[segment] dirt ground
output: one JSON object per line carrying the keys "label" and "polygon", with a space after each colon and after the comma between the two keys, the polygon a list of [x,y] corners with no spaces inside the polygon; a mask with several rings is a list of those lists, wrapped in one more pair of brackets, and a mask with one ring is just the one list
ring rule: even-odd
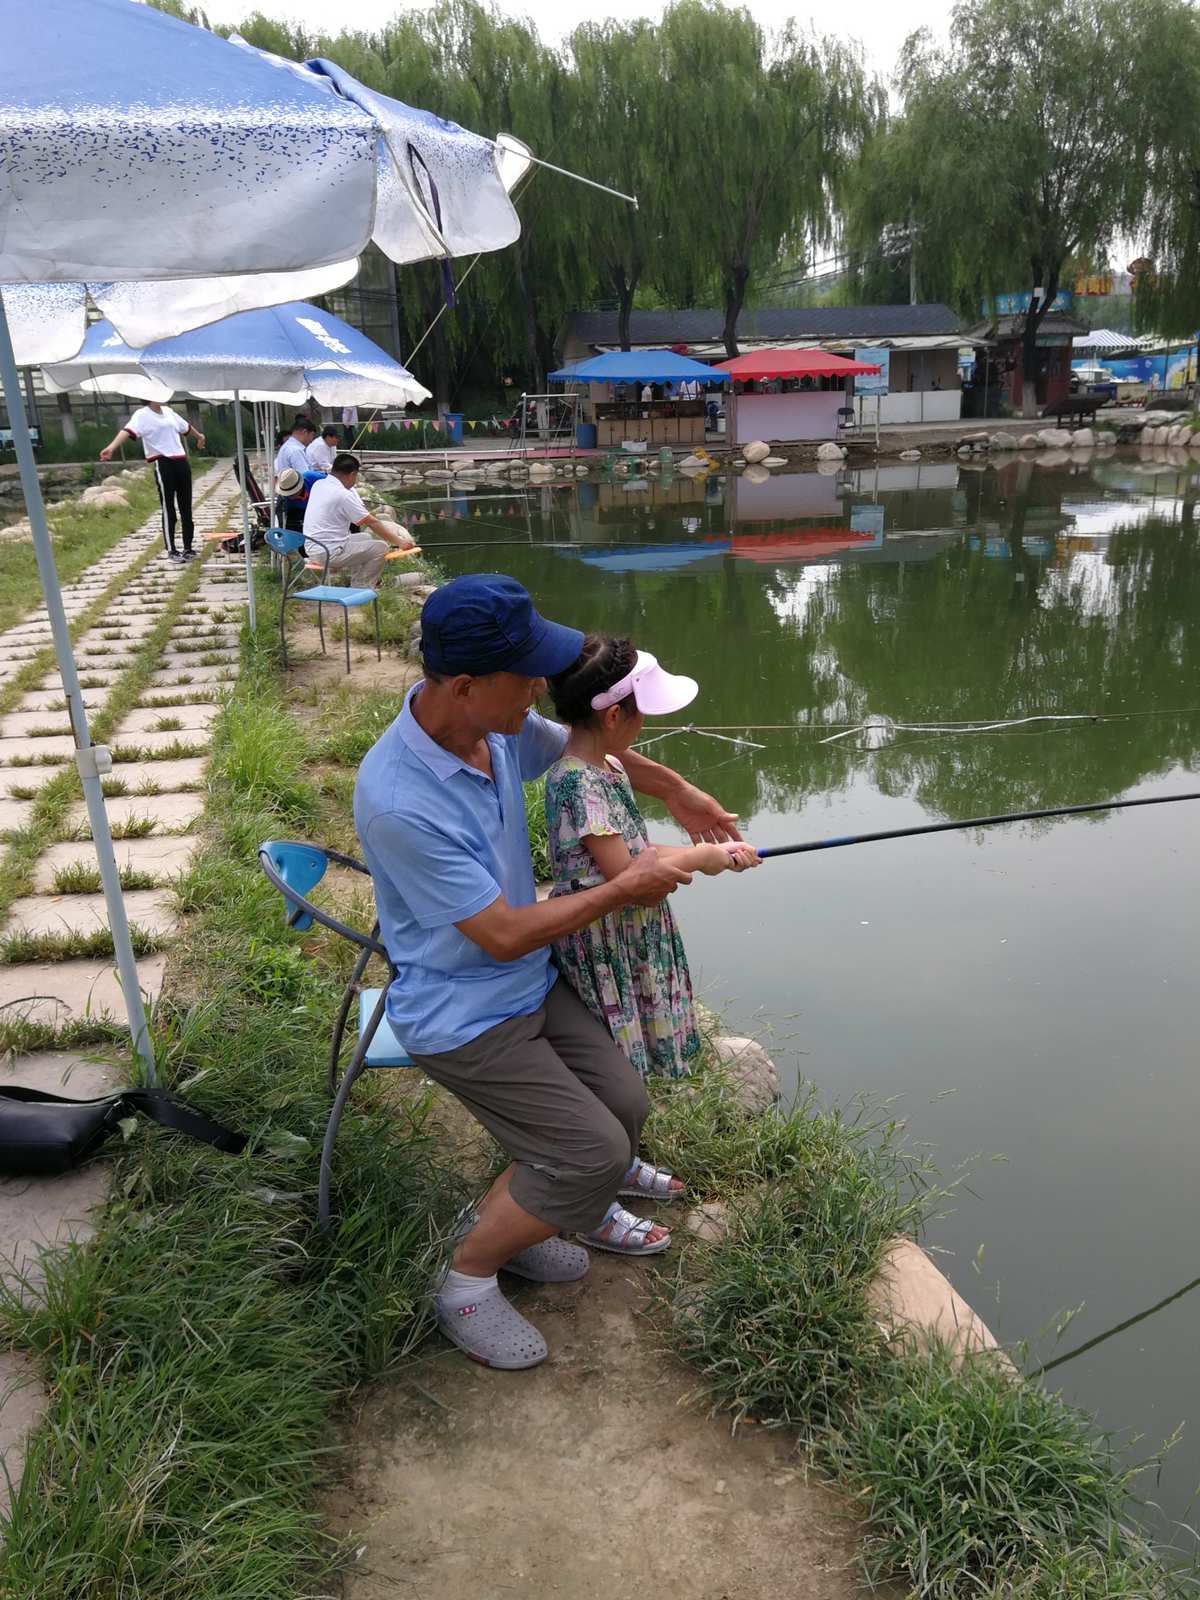
{"label": "dirt ground", "polygon": [[527,1373],[498,1373],[470,1362],[441,1342],[396,1381],[360,1394],[346,1439],[352,1468],[329,1509],[336,1532],[351,1533],[361,1550],[346,1583],[346,1600],[379,1600],[413,1592],[433,1600],[518,1594],[533,1600],[779,1600],[847,1600],[859,1593],[852,1526],[842,1499],[809,1480],[787,1437],[750,1424],[732,1434],[727,1420],[710,1417],[694,1394],[695,1376],[657,1346],[654,1331],[642,1315],[646,1267],[594,1253],[591,1271],[580,1284],[542,1287],[502,1279],[507,1291],[539,1327],[551,1348],[548,1363]]}

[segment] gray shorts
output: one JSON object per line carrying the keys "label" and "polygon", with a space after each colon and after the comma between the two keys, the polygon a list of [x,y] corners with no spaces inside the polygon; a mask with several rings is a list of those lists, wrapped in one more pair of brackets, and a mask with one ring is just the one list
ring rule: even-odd
{"label": "gray shorts", "polygon": [[536,1012],[500,1023],[458,1049],[431,1055],[412,1055],[417,1067],[461,1101],[516,1162],[509,1193],[522,1210],[563,1231],[589,1231],[601,1223],[637,1150],[649,1103],[640,1077],[606,1030],[560,977]]}

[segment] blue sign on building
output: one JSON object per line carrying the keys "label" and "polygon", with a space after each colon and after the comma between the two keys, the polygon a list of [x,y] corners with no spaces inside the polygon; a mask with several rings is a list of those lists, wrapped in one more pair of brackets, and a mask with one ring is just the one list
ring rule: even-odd
{"label": "blue sign on building", "polygon": [[[985,298],[981,304],[981,315],[986,315],[1006,316],[1019,314],[1029,310],[1032,299],[1032,290],[1016,293],[997,294],[989,300]],[[1073,307],[1073,293],[1061,289],[1056,295],[1051,305],[1050,310],[1070,312]]]}

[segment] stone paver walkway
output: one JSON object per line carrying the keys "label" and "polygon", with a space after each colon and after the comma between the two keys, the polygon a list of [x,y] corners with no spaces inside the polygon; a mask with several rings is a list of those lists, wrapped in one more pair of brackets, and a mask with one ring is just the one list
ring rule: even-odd
{"label": "stone paver walkway", "polygon": [[[104,742],[120,756],[104,785],[118,862],[133,877],[124,897],[129,921],[150,953],[138,959],[139,982],[151,1005],[159,993],[167,957],[159,947],[177,923],[172,883],[195,851],[192,831],[203,808],[204,775],[217,703],[236,674],[237,642],[246,597],[241,563],[216,557],[204,562],[199,582],[175,622],[144,691]],[[63,594],[69,618],[85,613],[125,571],[131,574],[99,619],[74,643],[89,716],[101,714],[139,660],[139,652],[193,568],[156,555],[139,573],[132,570],[161,536],[157,514],[111,550]],[[0,940],[17,935],[82,940],[108,929],[85,808],[80,801],[68,809],[58,838],[44,849],[33,870],[32,891],[13,902],[0,930]],[[0,836],[27,827],[38,790],[70,764],[73,749],[61,680],[55,668],[39,680],[0,721]],[[90,1233],[89,1215],[106,1195],[107,1169],[96,1165],[53,1181],[0,1180],[0,1271],[19,1272],[36,1293],[39,1255],[46,1246]],[[66,960],[0,961],[0,1009],[53,1027],[99,1015],[124,1025],[125,1007],[111,958],[76,957]],[[21,1352],[0,1353],[0,1513],[9,1498],[6,1477],[19,1481],[24,1439],[44,1410],[46,1397],[27,1358]],[[110,1070],[57,1050],[18,1058],[0,1079],[87,1099],[111,1086]],[[44,609],[0,635],[0,688],[51,643]],[[224,462],[196,479],[197,534],[227,525],[231,471]]]}

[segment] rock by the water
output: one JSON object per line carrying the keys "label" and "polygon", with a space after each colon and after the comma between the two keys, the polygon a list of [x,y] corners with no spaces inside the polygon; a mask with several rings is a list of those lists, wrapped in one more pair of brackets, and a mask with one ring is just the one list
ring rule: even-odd
{"label": "rock by the water", "polygon": [[1013,435],[1002,432],[998,432],[990,436],[989,444],[992,451],[1009,451],[1017,448],[1017,442]]}
{"label": "rock by the water", "polygon": [[696,1238],[709,1243],[717,1243],[724,1239],[729,1230],[728,1206],[722,1201],[713,1200],[703,1203],[683,1216],[684,1227]]}
{"label": "rock by the water", "polygon": [[1043,467],[1052,468],[1069,463],[1072,458],[1069,450],[1059,449],[1051,449],[1043,452],[1039,458],[1038,464]]}
{"label": "rock by the water", "polygon": [[[708,465],[707,459],[692,453],[687,456],[678,464],[681,469],[706,469]],[[747,449],[753,448],[753,446],[748,446]]]}
{"label": "rock by the water", "polygon": [[986,448],[990,441],[990,437],[986,431],[980,430],[960,435],[957,441],[957,447],[980,448]]}
{"label": "rock by the water", "polygon": [[713,1055],[722,1066],[735,1100],[749,1114],[757,1114],[767,1110],[780,1099],[780,1080],[777,1068],[761,1044],[749,1038],[740,1036],[719,1036],[712,1044]]}
{"label": "rock by the water", "polygon": [[1094,431],[1088,428],[1082,428],[1075,431],[1072,437],[1071,448],[1078,450],[1090,450],[1096,445],[1096,436]]}
{"label": "rock by the water", "polygon": [[745,481],[757,484],[768,481],[771,476],[770,471],[763,464],[753,463],[745,467],[744,476]]}
{"label": "rock by the water", "polygon": [[1038,434],[1034,433],[1028,433],[1021,436],[1019,440],[1019,447],[1023,450],[1040,448],[1042,442]]}
{"label": "rock by the water", "polygon": [[826,441],[819,446],[817,452],[817,459],[825,461],[838,461],[845,459],[847,452],[843,447],[831,441]]}
{"label": "rock by the water", "polygon": [[760,440],[748,443],[743,447],[742,454],[745,461],[751,464],[761,463],[771,454],[770,447],[766,442]]}
{"label": "rock by the water", "polygon": [[769,468],[776,468],[788,464],[787,459],[776,455],[770,455],[763,460],[762,465]]}
{"label": "rock by the water", "polygon": [[900,452],[898,459],[902,461],[910,462],[922,460],[922,458],[920,450],[913,449]]}
{"label": "rock by the water", "polygon": [[1070,447],[1072,435],[1070,430],[1058,428],[1047,428],[1039,431],[1038,437],[1043,445],[1052,449],[1056,448],[1061,449]]}

